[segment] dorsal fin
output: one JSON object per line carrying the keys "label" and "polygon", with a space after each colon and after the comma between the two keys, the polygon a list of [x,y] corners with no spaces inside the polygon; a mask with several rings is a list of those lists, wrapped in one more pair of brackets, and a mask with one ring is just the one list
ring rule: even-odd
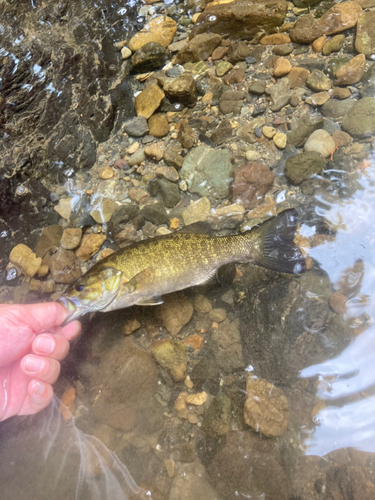
{"label": "dorsal fin", "polygon": [[185,227],[178,232],[183,233],[192,233],[205,234],[209,236],[213,236],[213,232],[210,226],[207,222],[201,221],[200,222],[196,222]]}

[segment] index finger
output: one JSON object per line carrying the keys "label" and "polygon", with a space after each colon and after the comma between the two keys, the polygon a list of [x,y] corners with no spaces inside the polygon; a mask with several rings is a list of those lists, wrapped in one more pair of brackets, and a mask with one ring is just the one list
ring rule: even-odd
{"label": "index finger", "polygon": [[60,304],[56,302],[47,302],[49,303],[29,304],[24,305],[28,313],[32,316],[36,323],[36,325],[30,325],[36,333],[40,333],[44,330],[48,330],[53,327],[61,325],[69,315],[68,311]]}

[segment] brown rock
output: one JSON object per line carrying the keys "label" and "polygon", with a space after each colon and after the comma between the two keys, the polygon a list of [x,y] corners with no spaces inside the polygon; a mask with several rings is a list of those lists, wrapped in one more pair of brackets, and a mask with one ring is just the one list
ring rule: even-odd
{"label": "brown rock", "polygon": [[146,156],[156,162],[160,161],[163,157],[165,145],[166,144],[162,141],[159,142],[150,144],[145,147],[145,152]]}
{"label": "brown rock", "polygon": [[133,332],[137,330],[141,327],[141,323],[135,318],[133,318],[126,321],[123,327],[123,334],[125,335],[129,335],[133,333]]}
{"label": "brown rock", "polygon": [[234,69],[228,74],[223,78],[224,82],[228,85],[230,85],[235,83],[239,83],[243,81],[245,74],[245,72],[244,68],[236,68],[238,69]]}
{"label": "brown rock", "polygon": [[158,113],[151,116],[148,122],[149,129],[149,133],[155,137],[160,138],[166,136],[169,132],[169,124],[167,119],[165,115],[160,113]]}
{"label": "brown rock", "polygon": [[213,61],[220,60],[227,54],[229,47],[218,46],[214,51],[213,50],[211,57]]}
{"label": "brown rock", "polygon": [[345,35],[341,34],[339,34],[325,41],[322,51],[323,56],[327,56],[334,52],[338,52],[342,47],[345,41]]}
{"label": "brown rock", "polygon": [[322,51],[325,42],[327,38],[327,36],[326,35],[322,35],[312,43],[312,48],[315,53],[318,53]]}
{"label": "brown rock", "polygon": [[42,233],[37,244],[35,248],[35,253],[37,257],[43,258],[46,253],[51,249],[58,247],[60,245],[60,241],[63,233],[63,228],[59,225],[54,225],[46,227],[42,231]]}
{"label": "brown rock", "polygon": [[166,328],[171,335],[175,336],[179,333],[183,326],[189,322],[193,314],[193,305],[187,297],[183,295],[172,295],[165,297],[165,302],[160,307],[160,312],[162,320]]}
{"label": "brown rock", "polygon": [[79,248],[76,252],[76,256],[85,262],[91,258],[95,254],[99,251],[101,246],[106,239],[105,235],[101,234],[89,234],[84,236],[81,244]]}
{"label": "brown rock", "polygon": [[57,283],[61,283],[65,284],[72,283],[81,276],[81,271],[76,256],[73,251],[60,248],[49,258],[49,266],[52,278]]}
{"label": "brown rock", "polygon": [[314,70],[309,76],[307,80],[306,81],[306,85],[313,90],[318,92],[323,91],[327,91],[331,89],[332,83],[330,79],[322,72],[318,70]]}
{"label": "brown rock", "polygon": [[359,82],[364,74],[366,58],[364,54],[360,54],[355,57],[348,63],[343,66],[336,71],[335,76],[335,84],[340,85],[351,85]]}
{"label": "brown rock", "polygon": [[163,88],[167,96],[171,102],[178,102],[184,104],[185,106],[192,107],[196,104],[197,98],[197,94],[195,82],[194,77],[190,74],[184,73],[176,78],[167,82]]}
{"label": "brown rock", "polygon": [[150,195],[149,194],[145,189],[132,187],[129,191],[128,194],[130,199],[136,203],[141,205],[145,203],[150,199]]}
{"label": "brown rock", "polygon": [[355,2],[349,1],[336,4],[323,15],[319,20],[319,24],[324,34],[329,35],[339,33],[355,26],[362,13],[362,8]]}
{"label": "brown rock", "polygon": [[99,178],[105,180],[112,178],[114,176],[114,172],[112,168],[109,166],[105,166],[99,170]]}
{"label": "brown rock", "polygon": [[276,33],[263,37],[260,42],[263,45],[276,45],[287,44],[291,42],[291,40],[288,34],[284,33]]}
{"label": "brown rock", "polygon": [[11,263],[15,265],[28,279],[32,278],[38,271],[42,263],[42,259],[39,257],[37,258],[30,248],[23,244],[19,244],[14,247],[10,253],[9,259]]}
{"label": "brown rock", "polygon": [[309,44],[313,42],[324,34],[324,32],[319,20],[315,19],[311,14],[309,14],[299,18],[290,32],[290,37],[292,42],[296,43],[305,44]]}
{"label": "brown rock", "polygon": [[188,43],[176,56],[176,64],[182,64],[188,62],[196,62],[206,60],[220,44],[222,39],[220,35],[215,34],[211,33],[203,33],[196,36],[191,40]]}
{"label": "brown rock", "polygon": [[330,96],[328,92],[325,91],[314,94],[306,99],[306,101],[308,104],[316,106],[317,105],[321,106],[322,105],[326,103],[330,98]]}
{"label": "brown rock", "polygon": [[356,51],[368,57],[372,57],[375,52],[375,14],[374,10],[369,12],[364,12],[360,18],[358,22],[356,30],[355,47]]}
{"label": "brown rock", "polygon": [[174,166],[175,168],[179,169],[181,168],[183,163],[182,150],[180,146],[176,145],[168,145],[164,153],[164,162],[168,165]]}
{"label": "brown rock", "polygon": [[347,88],[333,87],[331,90],[330,94],[331,98],[344,99],[346,99],[350,97],[351,95],[351,93],[349,89]]}
{"label": "brown rock", "polygon": [[273,76],[277,78],[287,75],[291,70],[291,65],[288,59],[281,57],[279,58],[278,58],[274,67]]}
{"label": "brown rock", "polygon": [[329,301],[330,305],[334,312],[338,314],[343,314],[347,311],[347,307],[346,304],[348,300],[346,296],[339,292],[335,292],[330,295]]}
{"label": "brown rock", "polygon": [[309,71],[303,68],[297,67],[292,67],[290,71],[287,76],[290,82],[290,89],[292,89],[304,86],[308,77],[309,77],[310,73]]}
{"label": "brown rock", "polygon": [[245,93],[241,91],[228,91],[223,93],[219,101],[219,109],[223,114],[227,114],[232,113],[237,114],[240,112],[243,102],[245,98]]}
{"label": "brown rock", "polygon": [[352,140],[350,135],[349,134],[345,132],[340,130],[337,130],[332,133],[332,137],[335,142],[336,145],[337,143],[339,147],[345,147],[350,145],[351,141]]}
{"label": "brown rock", "polygon": [[232,194],[231,198],[233,202],[241,202],[246,210],[254,208],[261,203],[265,194],[273,183],[274,177],[269,168],[265,165],[253,162],[238,168],[234,170],[234,178],[232,186]]}
{"label": "brown rock", "polygon": [[272,29],[282,24],[285,18],[287,10],[287,3],[283,0],[236,0],[227,2],[214,1],[208,5],[199,17],[196,25],[193,30],[193,34],[208,32],[213,32],[225,35],[230,39],[238,39],[251,40],[257,32],[262,31],[268,32]]}
{"label": "brown rock", "polygon": [[246,42],[242,41],[237,41],[239,42],[233,42],[229,45],[229,49],[227,54],[227,58],[230,63],[235,64],[238,62],[243,61],[249,56],[252,54],[252,48]]}
{"label": "brown rock", "polygon": [[196,137],[195,131],[188,125],[183,123],[180,127],[178,134],[177,139],[180,143],[182,147],[186,149],[190,149],[195,143]]}
{"label": "brown rock", "polygon": [[186,346],[181,342],[175,341],[168,339],[163,339],[152,344],[151,349],[153,355],[157,363],[169,372],[173,380],[177,382],[183,381],[186,376],[187,365],[186,350]]}
{"label": "brown rock", "polygon": [[172,182],[178,182],[179,178],[179,175],[177,171],[174,167],[168,167],[165,166],[157,168],[156,172],[155,172],[158,177],[166,179]]}
{"label": "brown rock", "polygon": [[160,105],[165,95],[163,91],[156,84],[152,84],[147,87],[139,94],[135,98],[135,109],[138,116],[142,116],[147,119],[153,114]]}
{"label": "brown rock", "polygon": [[60,244],[61,244],[61,247],[67,250],[72,250],[78,247],[81,241],[82,235],[82,229],[80,228],[66,228],[63,232]]}
{"label": "brown rock", "polygon": [[283,391],[265,380],[256,378],[252,375],[248,375],[246,385],[246,397],[244,409],[244,417],[246,424],[267,437],[275,437],[280,436],[285,432],[289,419],[290,414],[288,402]]}
{"label": "brown rock", "polygon": [[142,48],[146,43],[153,42],[160,44],[165,48],[172,43],[175,34],[177,29],[177,24],[173,19],[163,16],[158,16],[145,25],[143,29],[131,38],[128,45],[130,50],[134,52]]}

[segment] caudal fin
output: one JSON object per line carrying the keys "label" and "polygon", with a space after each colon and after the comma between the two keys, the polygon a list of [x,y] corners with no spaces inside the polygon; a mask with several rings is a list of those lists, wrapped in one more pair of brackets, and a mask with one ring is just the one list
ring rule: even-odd
{"label": "caudal fin", "polygon": [[293,274],[300,274],[306,271],[306,263],[301,251],[293,241],[296,233],[298,222],[297,210],[293,209],[287,209],[261,224],[258,228],[251,230],[252,236],[260,243],[259,248],[259,254],[256,258],[256,264],[279,272]]}

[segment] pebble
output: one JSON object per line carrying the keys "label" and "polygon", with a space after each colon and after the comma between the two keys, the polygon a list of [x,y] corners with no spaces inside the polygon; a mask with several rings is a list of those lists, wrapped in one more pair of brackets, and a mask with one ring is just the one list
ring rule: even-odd
{"label": "pebble", "polygon": [[153,143],[150,145],[146,146],[144,151],[146,156],[156,162],[159,162],[163,157],[164,152],[165,144],[163,141],[159,141],[161,142]]}
{"label": "pebble", "polygon": [[322,72],[318,70],[314,70],[309,76],[306,81],[306,85],[314,91],[318,92],[330,90],[332,83],[330,79]]}
{"label": "pebble", "polygon": [[214,308],[216,309],[212,309],[209,313],[209,318],[212,322],[221,323],[226,319],[227,315],[227,313],[225,309],[221,308]]}
{"label": "pebble", "polygon": [[322,49],[322,55],[327,56],[334,52],[338,52],[342,47],[344,43],[345,39],[345,35],[337,35],[335,36],[325,41],[325,42]]}
{"label": "pebble", "polygon": [[[175,382],[182,382],[186,377],[187,366],[186,347],[182,342],[170,340],[171,339],[163,339],[152,344],[151,351],[157,363],[163,368],[167,370]],[[186,405],[186,398],[185,403]]]}
{"label": "pebble", "polygon": [[145,151],[144,148],[140,148],[142,149],[137,149],[137,151],[132,154],[128,160],[128,165],[131,167],[135,165],[141,165],[146,159]]}
{"label": "pebble", "polygon": [[304,86],[310,74],[310,73],[307,69],[299,67],[292,67],[290,71],[287,76],[288,79],[290,83],[290,89],[298,88]]}
{"label": "pebble", "polygon": [[210,302],[208,298],[201,294],[199,294],[194,297],[194,310],[199,313],[203,313],[206,314],[211,312],[212,308],[211,302]]}
{"label": "pebble", "polygon": [[316,106],[321,106],[327,102],[330,98],[330,94],[328,92],[324,91],[311,95],[313,96],[308,97],[305,102],[311,105]]}
{"label": "pebble", "polygon": [[256,378],[252,375],[248,375],[246,383],[246,398],[244,408],[244,417],[246,424],[256,431],[267,437],[277,437],[282,435],[285,431],[289,420],[290,414],[288,402],[284,392],[266,380]]}
{"label": "pebble", "polygon": [[133,36],[129,42],[128,46],[131,51],[134,52],[142,48],[146,44],[150,42],[154,42],[159,44],[165,48],[172,43],[175,34],[177,30],[177,23],[172,19],[163,15],[154,18],[144,26],[144,28]]}
{"label": "pebble", "polygon": [[251,162],[235,169],[232,187],[232,202],[241,203],[245,209],[250,209],[254,208],[261,203],[265,194],[272,184],[274,180],[274,176],[266,165],[259,163]]}
{"label": "pebble", "polygon": [[336,143],[338,143],[340,148],[341,147],[349,146],[352,140],[350,135],[343,131],[339,130],[332,132],[332,137],[336,145]]}
{"label": "pebble", "polygon": [[197,92],[195,83],[194,76],[188,73],[184,73],[176,78],[170,80],[165,83],[163,87],[164,92],[171,102],[177,102],[182,104],[188,107],[194,107],[197,101]]}
{"label": "pebble", "polygon": [[72,198],[68,197],[70,198],[61,198],[59,201],[58,205],[54,206],[54,210],[63,218],[69,221],[71,215],[72,209]]}
{"label": "pebble", "polygon": [[133,154],[137,151],[138,151],[139,147],[140,147],[139,142],[134,142],[128,147],[126,151],[127,153],[132,155]]}
{"label": "pebble", "polygon": [[179,175],[177,171],[174,167],[164,167],[166,166],[157,168],[155,172],[158,177],[166,179],[172,182],[178,182],[179,178]]}
{"label": "pebble", "polygon": [[60,243],[62,248],[66,249],[67,250],[73,250],[77,248],[80,244],[82,236],[82,229],[80,228],[67,228],[63,231]]}
{"label": "pebble", "polygon": [[81,276],[81,271],[76,256],[73,251],[59,248],[56,253],[49,257],[48,262],[51,274],[52,279],[57,283],[69,284],[73,282]]}
{"label": "pebble", "polygon": [[315,53],[317,53],[321,52],[325,43],[327,39],[327,37],[326,35],[322,35],[322,36],[316,39],[312,44],[312,48]]}
{"label": "pebble", "polygon": [[136,96],[134,104],[136,112],[138,116],[142,116],[146,119],[150,118],[151,116],[156,110],[160,105],[165,96],[164,92],[160,88],[157,84],[152,84],[147,87]]}
{"label": "pebble", "polygon": [[[136,137],[142,137],[149,133],[149,127],[146,118],[142,116],[138,116],[131,119],[127,121],[123,124],[123,129],[129,136]],[[133,145],[126,151],[130,154],[134,153],[136,151],[128,151]]]}
{"label": "pebble", "polygon": [[329,303],[334,312],[338,314],[342,314],[346,313],[347,309],[347,305],[346,305],[348,300],[346,296],[339,292],[335,292],[331,294],[329,299]]}
{"label": "pebble", "polygon": [[206,197],[204,197],[192,203],[183,211],[182,215],[185,226],[187,226],[196,222],[205,221],[210,213],[211,205],[209,199]]}
{"label": "pebble", "polygon": [[125,60],[132,56],[132,51],[127,47],[123,46],[121,50],[121,56],[123,60]]}
{"label": "pebble", "polygon": [[278,148],[280,149],[284,149],[286,147],[287,141],[287,135],[283,133],[276,133],[273,137],[273,141]]}
{"label": "pebble", "polygon": [[291,64],[289,60],[285,58],[281,57],[279,58],[278,58],[274,67],[273,76],[277,78],[279,78],[286,75],[290,72],[291,68]]}
{"label": "pebble", "polygon": [[328,158],[333,151],[335,147],[335,143],[332,137],[326,130],[322,129],[317,129],[319,130],[314,131],[308,139],[305,144],[304,149],[306,151],[314,151],[321,154],[324,158]]}
{"label": "pebble", "polygon": [[360,54],[353,58],[349,62],[338,69],[335,74],[335,84],[340,85],[351,85],[359,82],[364,74],[365,68],[366,58],[364,54]]}
{"label": "pebble", "polygon": [[16,265],[25,276],[30,279],[36,274],[41,266],[42,262],[41,258],[36,256],[29,247],[23,244],[19,244],[14,247],[10,253],[9,259],[12,264]]}
{"label": "pebble", "polygon": [[105,197],[99,197],[94,203],[91,211],[90,212],[91,217],[98,223],[101,224],[109,221],[113,213],[118,207],[118,203],[117,203],[110,199]]}
{"label": "pebble", "polygon": [[194,386],[194,384],[190,378],[190,377],[191,376],[187,375],[184,381],[184,385],[189,389],[192,389]]}
{"label": "pebble", "polygon": [[321,154],[314,151],[305,152],[297,154],[287,159],[285,166],[285,174],[289,180],[294,185],[300,185],[303,181],[308,179],[315,174],[320,174],[323,172],[325,165],[325,160]]}
{"label": "pebble", "polygon": [[164,114],[157,113],[151,116],[148,122],[149,131],[150,135],[158,138],[162,138],[168,134],[170,129],[168,121]]}
{"label": "pebble", "polygon": [[188,396],[189,395],[188,392],[184,391],[179,393],[175,401],[174,407],[176,411],[180,413],[185,411],[186,409],[186,399]]}
{"label": "pebble", "polygon": [[83,237],[82,241],[80,246],[76,252],[76,256],[82,261],[85,262],[88,260],[99,251],[101,246],[106,239],[105,235],[101,234],[88,234]]}
{"label": "pebble", "polygon": [[51,279],[47,279],[49,280],[43,281],[41,283],[41,289],[42,293],[51,294],[55,291],[56,287],[55,282]]}
{"label": "pebble", "polygon": [[339,3],[332,7],[320,18],[319,23],[323,30],[323,34],[330,35],[342,32],[355,26],[362,13],[362,9],[360,5],[353,1],[349,1],[345,2]]}
{"label": "pebble", "polygon": [[230,62],[226,61],[220,61],[216,67],[216,72],[217,76],[221,77],[223,76],[230,71],[233,67],[233,66]]}
{"label": "pebble", "polygon": [[141,327],[141,323],[135,318],[134,318],[126,321],[123,327],[123,331],[122,329],[124,335],[129,335],[133,333],[133,332],[137,330]]}
{"label": "pebble", "polygon": [[276,45],[287,44],[291,42],[289,35],[285,33],[277,33],[269,35],[263,37],[260,41],[261,45]]}
{"label": "pebble", "polygon": [[353,137],[356,138],[362,138],[371,136],[375,134],[375,98],[371,97],[365,97],[356,102],[348,111],[342,123],[343,130]]}
{"label": "pebble", "polygon": [[373,57],[375,50],[375,11],[369,11],[363,13],[358,22],[356,27],[355,48],[358,53],[363,54],[368,57]]}
{"label": "pebble", "polygon": [[112,168],[110,166],[106,166],[102,168],[101,168],[99,172],[99,178],[105,180],[112,178],[114,176],[114,172]]}
{"label": "pebble", "polygon": [[202,391],[202,392],[187,396],[186,401],[187,404],[191,404],[193,405],[200,406],[204,404],[207,400],[207,393],[204,391]]}
{"label": "pebble", "polygon": [[194,309],[190,300],[185,295],[174,295],[165,297],[165,301],[160,307],[160,315],[165,327],[170,334],[174,337],[178,334],[185,324],[186,325],[192,317]]}

